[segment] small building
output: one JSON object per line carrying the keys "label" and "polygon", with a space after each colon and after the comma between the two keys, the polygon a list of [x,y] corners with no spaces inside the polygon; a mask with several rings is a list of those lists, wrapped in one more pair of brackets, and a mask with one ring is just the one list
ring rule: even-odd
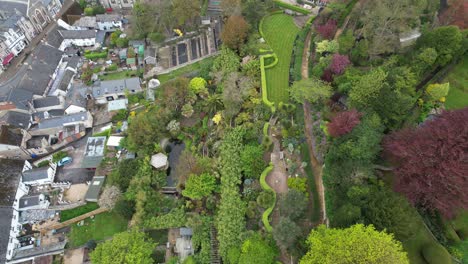
{"label": "small building", "polygon": [[95,16],[84,16],[82,17],[73,23],[73,26],[76,27],[86,30],[96,29],[97,27],[97,21]]}
{"label": "small building", "polygon": [[128,101],[128,99],[119,99],[117,100],[109,101],[108,104],[108,112],[116,111],[121,110],[127,109]]}
{"label": "small building", "polygon": [[124,48],[120,50],[118,54],[119,54],[120,61],[121,60],[126,60],[127,58],[127,48]]}
{"label": "small building", "polygon": [[60,135],[60,133],[64,133],[66,130],[68,134],[77,134],[84,130],[93,126],[93,118],[90,112],[89,111],[85,112],[80,112],[68,115],[65,115],[57,117],[40,120],[39,125],[30,131],[31,135],[55,135],[59,137],[65,135]]}
{"label": "small building", "polygon": [[105,144],[107,137],[103,136],[99,136],[101,137],[90,137],[88,138],[86,147],[83,159],[81,164],[81,168],[94,169],[98,167],[104,157]]}
{"label": "small building", "polygon": [[168,168],[168,158],[165,154],[161,153],[157,153],[151,157],[151,164],[154,168],[163,170]]}
{"label": "small building", "polygon": [[64,40],[63,41],[59,48],[59,49],[63,51],[67,48],[73,45],[76,46],[83,47],[87,47],[94,46],[96,42],[96,30],[59,30],[59,32],[62,36]]}
{"label": "small building", "polygon": [[21,197],[19,201],[19,210],[21,211],[35,209],[47,209],[50,203],[46,198],[44,194],[38,194],[40,195],[25,196]]}
{"label": "small building", "polygon": [[132,78],[125,79],[119,80],[115,80],[101,81],[99,86],[93,86],[90,96],[91,96],[95,99],[97,104],[104,104],[108,102],[113,100],[125,98],[125,93],[127,92],[131,94],[142,92],[140,80],[137,76]]}
{"label": "small building", "polygon": [[116,14],[100,14],[96,15],[97,28],[100,30],[114,30],[118,29],[122,30],[122,18],[120,15]]}
{"label": "small building", "polygon": [[56,96],[46,96],[48,97],[36,98],[38,99],[33,99],[32,104],[34,110],[37,111],[46,111],[56,109],[63,109],[64,107],[64,100],[61,100],[61,98]]}
{"label": "small building", "polygon": [[99,198],[100,192],[105,180],[105,176],[94,176],[92,180],[90,186],[89,184],[88,190],[85,196],[85,200],[91,202],[97,202]]}
{"label": "small building", "polygon": [[154,48],[146,48],[144,52],[144,61],[146,64],[155,65],[156,65],[157,62],[156,57],[156,52]]}
{"label": "small building", "polygon": [[55,177],[56,171],[56,167],[55,163],[50,166],[40,168],[36,168],[28,170],[22,172],[22,182],[26,185],[33,186],[49,184],[53,183]]}
{"label": "small building", "polygon": [[188,228],[181,228],[179,229],[180,233],[180,236],[176,240],[175,252],[177,253],[179,257],[182,262],[189,256],[194,254],[194,251],[192,243],[192,237],[193,233],[192,229]]}
{"label": "small building", "polygon": [[128,58],[127,57],[126,62],[127,67],[135,68],[136,66],[136,58]]}
{"label": "small building", "polygon": [[123,138],[124,140],[124,137],[118,136],[110,136],[108,140],[107,141],[107,146],[109,147],[113,147],[115,148],[120,146],[120,143]]}

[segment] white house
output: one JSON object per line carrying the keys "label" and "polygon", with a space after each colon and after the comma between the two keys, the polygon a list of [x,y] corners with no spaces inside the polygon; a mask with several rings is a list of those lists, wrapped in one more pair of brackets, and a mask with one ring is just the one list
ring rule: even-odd
{"label": "white house", "polygon": [[82,47],[87,47],[94,46],[96,43],[96,31],[94,30],[59,30],[59,32],[63,38],[64,39],[62,43],[59,48],[62,52],[63,51],[68,47],[73,46],[71,45]]}
{"label": "white house", "polygon": [[55,136],[59,138],[64,138],[64,137],[79,133],[87,128],[91,128],[93,125],[93,118],[90,112],[86,111],[87,112],[81,112],[45,119],[40,120],[37,127],[30,130],[29,133],[34,136],[37,135],[44,135]]}
{"label": "white house", "polygon": [[140,80],[137,76],[132,78],[117,80],[101,81],[99,86],[95,86],[90,88],[92,89],[88,95],[93,97],[96,101],[97,104],[104,104],[110,101],[124,98],[126,92],[131,94],[141,92],[143,91],[141,87]]}
{"label": "white house", "polygon": [[50,204],[50,203],[46,198],[44,194],[37,194],[39,195],[35,195],[29,196],[27,195],[20,198],[19,201],[19,211],[29,210],[34,209],[47,209]]}
{"label": "white house", "polygon": [[10,28],[8,29],[0,29],[0,40],[4,42],[6,46],[9,51],[13,56],[17,56],[26,46],[25,39],[25,35],[20,31],[15,31],[14,29]]}
{"label": "white house", "polygon": [[120,15],[116,14],[100,14],[96,15],[96,20],[97,26],[99,30],[105,30],[122,29],[122,19]]}
{"label": "white house", "polygon": [[[56,175],[57,166],[54,162],[50,164],[52,165],[40,168],[34,168],[29,167],[24,168],[27,169],[22,172],[22,182],[26,185],[31,186],[44,185],[52,183],[54,181],[55,173]],[[30,162],[24,161],[28,164]]]}

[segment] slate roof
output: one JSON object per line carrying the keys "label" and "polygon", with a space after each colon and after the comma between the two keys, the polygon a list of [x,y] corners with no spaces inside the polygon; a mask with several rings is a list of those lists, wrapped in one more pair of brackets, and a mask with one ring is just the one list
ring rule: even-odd
{"label": "slate roof", "polygon": [[110,101],[108,103],[108,112],[115,111],[123,109],[127,109],[128,99],[120,99],[116,100]]}
{"label": "slate roof", "polygon": [[108,137],[102,136],[98,137],[90,137],[88,138],[86,147],[83,159],[81,165],[82,168],[97,168],[99,165],[104,156],[105,143],[107,138]]}
{"label": "slate roof", "polygon": [[29,113],[25,113],[16,111],[6,111],[5,113],[1,114],[0,115],[0,125],[8,125],[25,129],[28,129],[30,125],[31,120],[31,116]]}
{"label": "slate roof", "polygon": [[1,20],[0,21],[0,29],[7,30],[11,28],[13,29],[17,29],[17,23],[21,18],[21,16],[17,14],[13,14],[8,17],[8,18]]}
{"label": "slate roof", "polygon": [[99,97],[107,95],[105,94],[120,93],[124,93],[125,90],[135,90],[133,91],[138,92],[142,91],[140,84],[140,81],[138,77],[133,78],[118,80],[101,81],[99,86],[95,87],[93,87],[93,96],[95,97]]}
{"label": "slate roof", "polygon": [[96,42],[102,44],[104,44],[106,35],[107,33],[107,31],[105,31],[99,30],[98,32],[97,30],[96,37]]}
{"label": "slate roof", "polygon": [[57,28],[55,28],[48,33],[45,39],[46,39],[46,43],[53,47],[58,49],[63,41],[64,39]]}
{"label": "slate roof", "polygon": [[20,217],[19,222],[22,223],[34,222],[43,221],[51,218],[55,215],[56,211],[52,210],[37,209],[33,210],[25,210],[20,212]]}
{"label": "slate roof", "polygon": [[64,39],[84,39],[95,38],[96,36],[96,31],[94,30],[59,30],[60,33]]}
{"label": "slate roof", "polygon": [[10,230],[11,230],[11,222],[13,215],[13,208],[11,207],[0,207],[0,263],[6,263],[6,255],[8,246]]}
{"label": "slate roof", "polygon": [[[27,70],[22,79],[17,87],[25,90],[37,95],[42,95],[47,87],[55,70],[57,66],[61,60],[63,52],[51,46],[43,44],[36,47],[30,57],[32,58]],[[13,95],[17,93],[16,88],[9,95]]]}
{"label": "slate roof", "polygon": [[99,22],[108,22],[119,21],[121,20],[121,16],[117,14],[97,14],[96,17],[96,21]]}
{"label": "slate roof", "polygon": [[48,171],[49,167],[47,166],[45,167],[37,168],[30,170],[24,171],[22,174],[22,179],[23,183],[31,182],[48,178]]}
{"label": "slate roof", "polygon": [[58,97],[54,96],[47,96],[49,97],[45,97],[36,99],[33,100],[33,104],[34,108],[41,108],[55,106],[60,105],[60,101]]}
{"label": "slate roof", "polygon": [[76,73],[71,70],[67,69],[65,72],[61,81],[58,88],[59,89],[63,91],[67,91],[68,86],[72,80],[72,79],[75,74]]}
{"label": "slate roof", "polygon": [[[22,170],[24,165],[24,161],[4,159],[0,159],[0,208],[12,206],[14,201],[16,192],[20,179]],[[0,225],[2,222],[0,217],[0,219]],[[0,234],[0,238],[2,237]]]}
{"label": "slate roof", "polygon": [[27,90],[20,88],[15,88],[11,90],[6,101],[10,101],[13,102],[18,109],[27,110],[29,110],[29,102],[32,100],[34,93],[28,90]]}
{"label": "slate roof", "polygon": [[49,114],[49,118],[58,117],[63,116],[65,113],[66,112],[62,109],[52,109],[52,110],[37,112],[32,114],[33,121],[34,120],[39,119],[44,119],[45,117],[44,113],[46,112]]}
{"label": "slate roof", "polygon": [[24,196],[20,198],[19,203],[19,208],[25,208],[33,206],[39,205],[40,201],[40,195],[36,195],[32,196]]}
{"label": "slate roof", "polygon": [[86,201],[97,202],[97,201],[99,197],[100,191],[103,185],[105,180],[105,176],[94,176],[88,188],[85,198]]}
{"label": "slate roof", "polygon": [[16,10],[21,13],[21,14],[26,15],[28,6],[28,0],[18,0],[14,1],[2,1],[1,3],[2,7],[1,10],[6,12],[4,13],[15,13]]}
{"label": "slate roof", "polygon": [[5,125],[0,125],[0,144],[4,144],[14,146],[21,146],[22,138],[23,138],[22,134],[17,132]]}
{"label": "slate roof", "polygon": [[77,113],[69,115],[64,115],[64,116],[47,119],[42,120],[38,125],[39,129],[44,129],[60,127],[64,126],[64,124],[76,122],[80,121],[84,121],[88,119],[88,112],[80,112],[82,113]]}
{"label": "slate roof", "polygon": [[191,228],[187,228],[183,227],[179,229],[181,237],[182,236],[192,236],[193,234],[193,232]]}
{"label": "slate roof", "polygon": [[96,17],[94,16],[84,16],[74,22],[73,26],[90,28],[94,28],[97,26],[96,21]]}

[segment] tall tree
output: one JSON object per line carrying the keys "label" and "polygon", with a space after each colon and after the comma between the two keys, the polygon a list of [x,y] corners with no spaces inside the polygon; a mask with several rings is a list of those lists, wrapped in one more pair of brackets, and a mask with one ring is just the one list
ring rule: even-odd
{"label": "tall tree", "polygon": [[249,26],[245,20],[242,16],[233,16],[235,15],[229,17],[226,23],[223,28],[221,34],[222,43],[231,49],[238,51],[246,41],[247,35],[249,28]]}
{"label": "tall tree", "polygon": [[261,145],[246,145],[241,154],[242,165],[243,164],[242,168],[244,175],[248,178],[259,179],[260,175],[265,168],[266,167],[266,163],[263,158],[264,150]]}
{"label": "tall tree", "polygon": [[365,108],[370,106],[379,95],[380,92],[385,83],[387,75],[381,68],[377,68],[362,76],[358,80],[353,83],[351,91],[349,92],[349,96],[351,100],[351,105],[360,108]]}
{"label": "tall tree", "polygon": [[332,58],[332,62],[331,63],[330,68],[333,73],[337,75],[343,74],[346,68],[350,63],[350,61],[347,55],[334,54]]}
{"label": "tall tree", "polygon": [[423,32],[417,43],[419,47],[430,48],[434,48],[438,54],[436,62],[439,65],[443,66],[450,62],[453,58],[459,54],[465,52],[461,50],[463,42],[463,36],[459,28],[455,26],[443,26],[445,27],[434,28],[436,29]]}
{"label": "tall tree", "polygon": [[395,51],[399,45],[399,33],[410,30],[410,25],[419,23],[419,18],[418,16],[421,12],[415,4],[416,0],[385,0],[375,1],[369,0],[362,3],[363,11],[360,15],[360,20],[363,25],[362,32],[365,38],[371,42],[369,53],[372,55],[376,55]]}
{"label": "tall tree", "polygon": [[281,217],[278,223],[273,230],[273,235],[275,239],[280,247],[286,250],[290,250],[295,248],[297,240],[301,234],[301,230],[299,226],[293,221],[287,217]]}
{"label": "tall tree", "polygon": [[302,103],[306,100],[312,103],[322,103],[331,96],[332,90],[330,85],[322,81],[317,79],[312,78],[310,79],[305,79],[296,82],[291,86],[290,97],[298,103]]}
{"label": "tall tree", "polygon": [[468,139],[468,108],[460,110],[445,112],[432,121],[428,121],[416,129],[406,129],[389,135],[384,141],[384,148],[391,158],[398,166],[395,170],[395,189],[403,194],[414,204],[420,205],[428,209],[440,211],[445,217],[453,217],[459,209],[468,209],[468,178],[466,173],[468,169],[467,159]]}
{"label": "tall tree", "polygon": [[332,39],[334,35],[337,28],[337,21],[332,19],[328,19],[326,23],[322,25],[317,25],[316,30],[320,35],[322,38],[327,39]]}
{"label": "tall tree", "polygon": [[357,111],[356,109],[354,109],[347,111],[338,113],[338,114],[331,119],[330,123],[327,124],[327,130],[329,134],[333,137],[338,137],[346,134],[352,131],[353,128],[360,123],[360,119],[362,115],[362,114]]}
{"label": "tall tree", "polygon": [[290,189],[287,193],[280,196],[279,205],[280,212],[281,216],[285,217],[289,217],[291,219],[296,220],[302,217],[304,213],[307,208],[307,204],[308,202],[306,196],[300,191],[294,189]]}
{"label": "tall tree", "polygon": [[156,245],[145,233],[136,230],[132,230],[117,234],[112,239],[98,245],[95,250],[91,252],[90,256],[93,263],[100,264],[114,263],[131,264],[151,264],[154,262],[151,256]]}
{"label": "tall tree", "polygon": [[217,185],[216,180],[214,176],[208,173],[204,173],[200,175],[191,175],[188,179],[185,184],[185,188],[182,192],[182,195],[189,198],[193,200],[199,200],[211,194],[215,189]]}
{"label": "tall tree", "polygon": [[236,15],[240,15],[241,11],[241,0],[221,0],[220,2],[220,6],[224,15],[227,16]]}
{"label": "tall tree", "polygon": [[383,232],[376,231],[373,226],[365,226],[360,223],[349,228],[343,229],[328,229],[322,225],[316,229],[312,230],[307,240],[310,249],[300,262],[301,264],[328,263],[362,263],[377,264],[384,263],[405,264],[409,262],[400,242],[394,240],[393,236]]}
{"label": "tall tree", "polygon": [[271,242],[263,238],[258,234],[254,234],[242,243],[241,252],[239,259],[239,264],[248,264],[252,263],[265,264],[270,264],[275,262],[276,257],[278,253],[274,246],[273,246]]}
{"label": "tall tree", "polygon": [[174,0],[172,1],[173,5],[173,9],[172,12],[173,16],[177,19],[179,25],[183,25],[193,23],[196,17],[197,18],[200,14],[200,2],[196,1],[186,0]]}

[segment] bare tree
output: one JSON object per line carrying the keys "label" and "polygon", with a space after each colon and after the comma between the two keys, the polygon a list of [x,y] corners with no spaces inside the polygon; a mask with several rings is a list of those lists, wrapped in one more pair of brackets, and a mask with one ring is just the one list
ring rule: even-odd
{"label": "bare tree", "polygon": [[98,202],[99,206],[102,207],[109,209],[113,209],[116,203],[121,196],[122,194],[120,190],[117,186],[108,186],[110,187],[105,187],[104,191],[102,193]]}

